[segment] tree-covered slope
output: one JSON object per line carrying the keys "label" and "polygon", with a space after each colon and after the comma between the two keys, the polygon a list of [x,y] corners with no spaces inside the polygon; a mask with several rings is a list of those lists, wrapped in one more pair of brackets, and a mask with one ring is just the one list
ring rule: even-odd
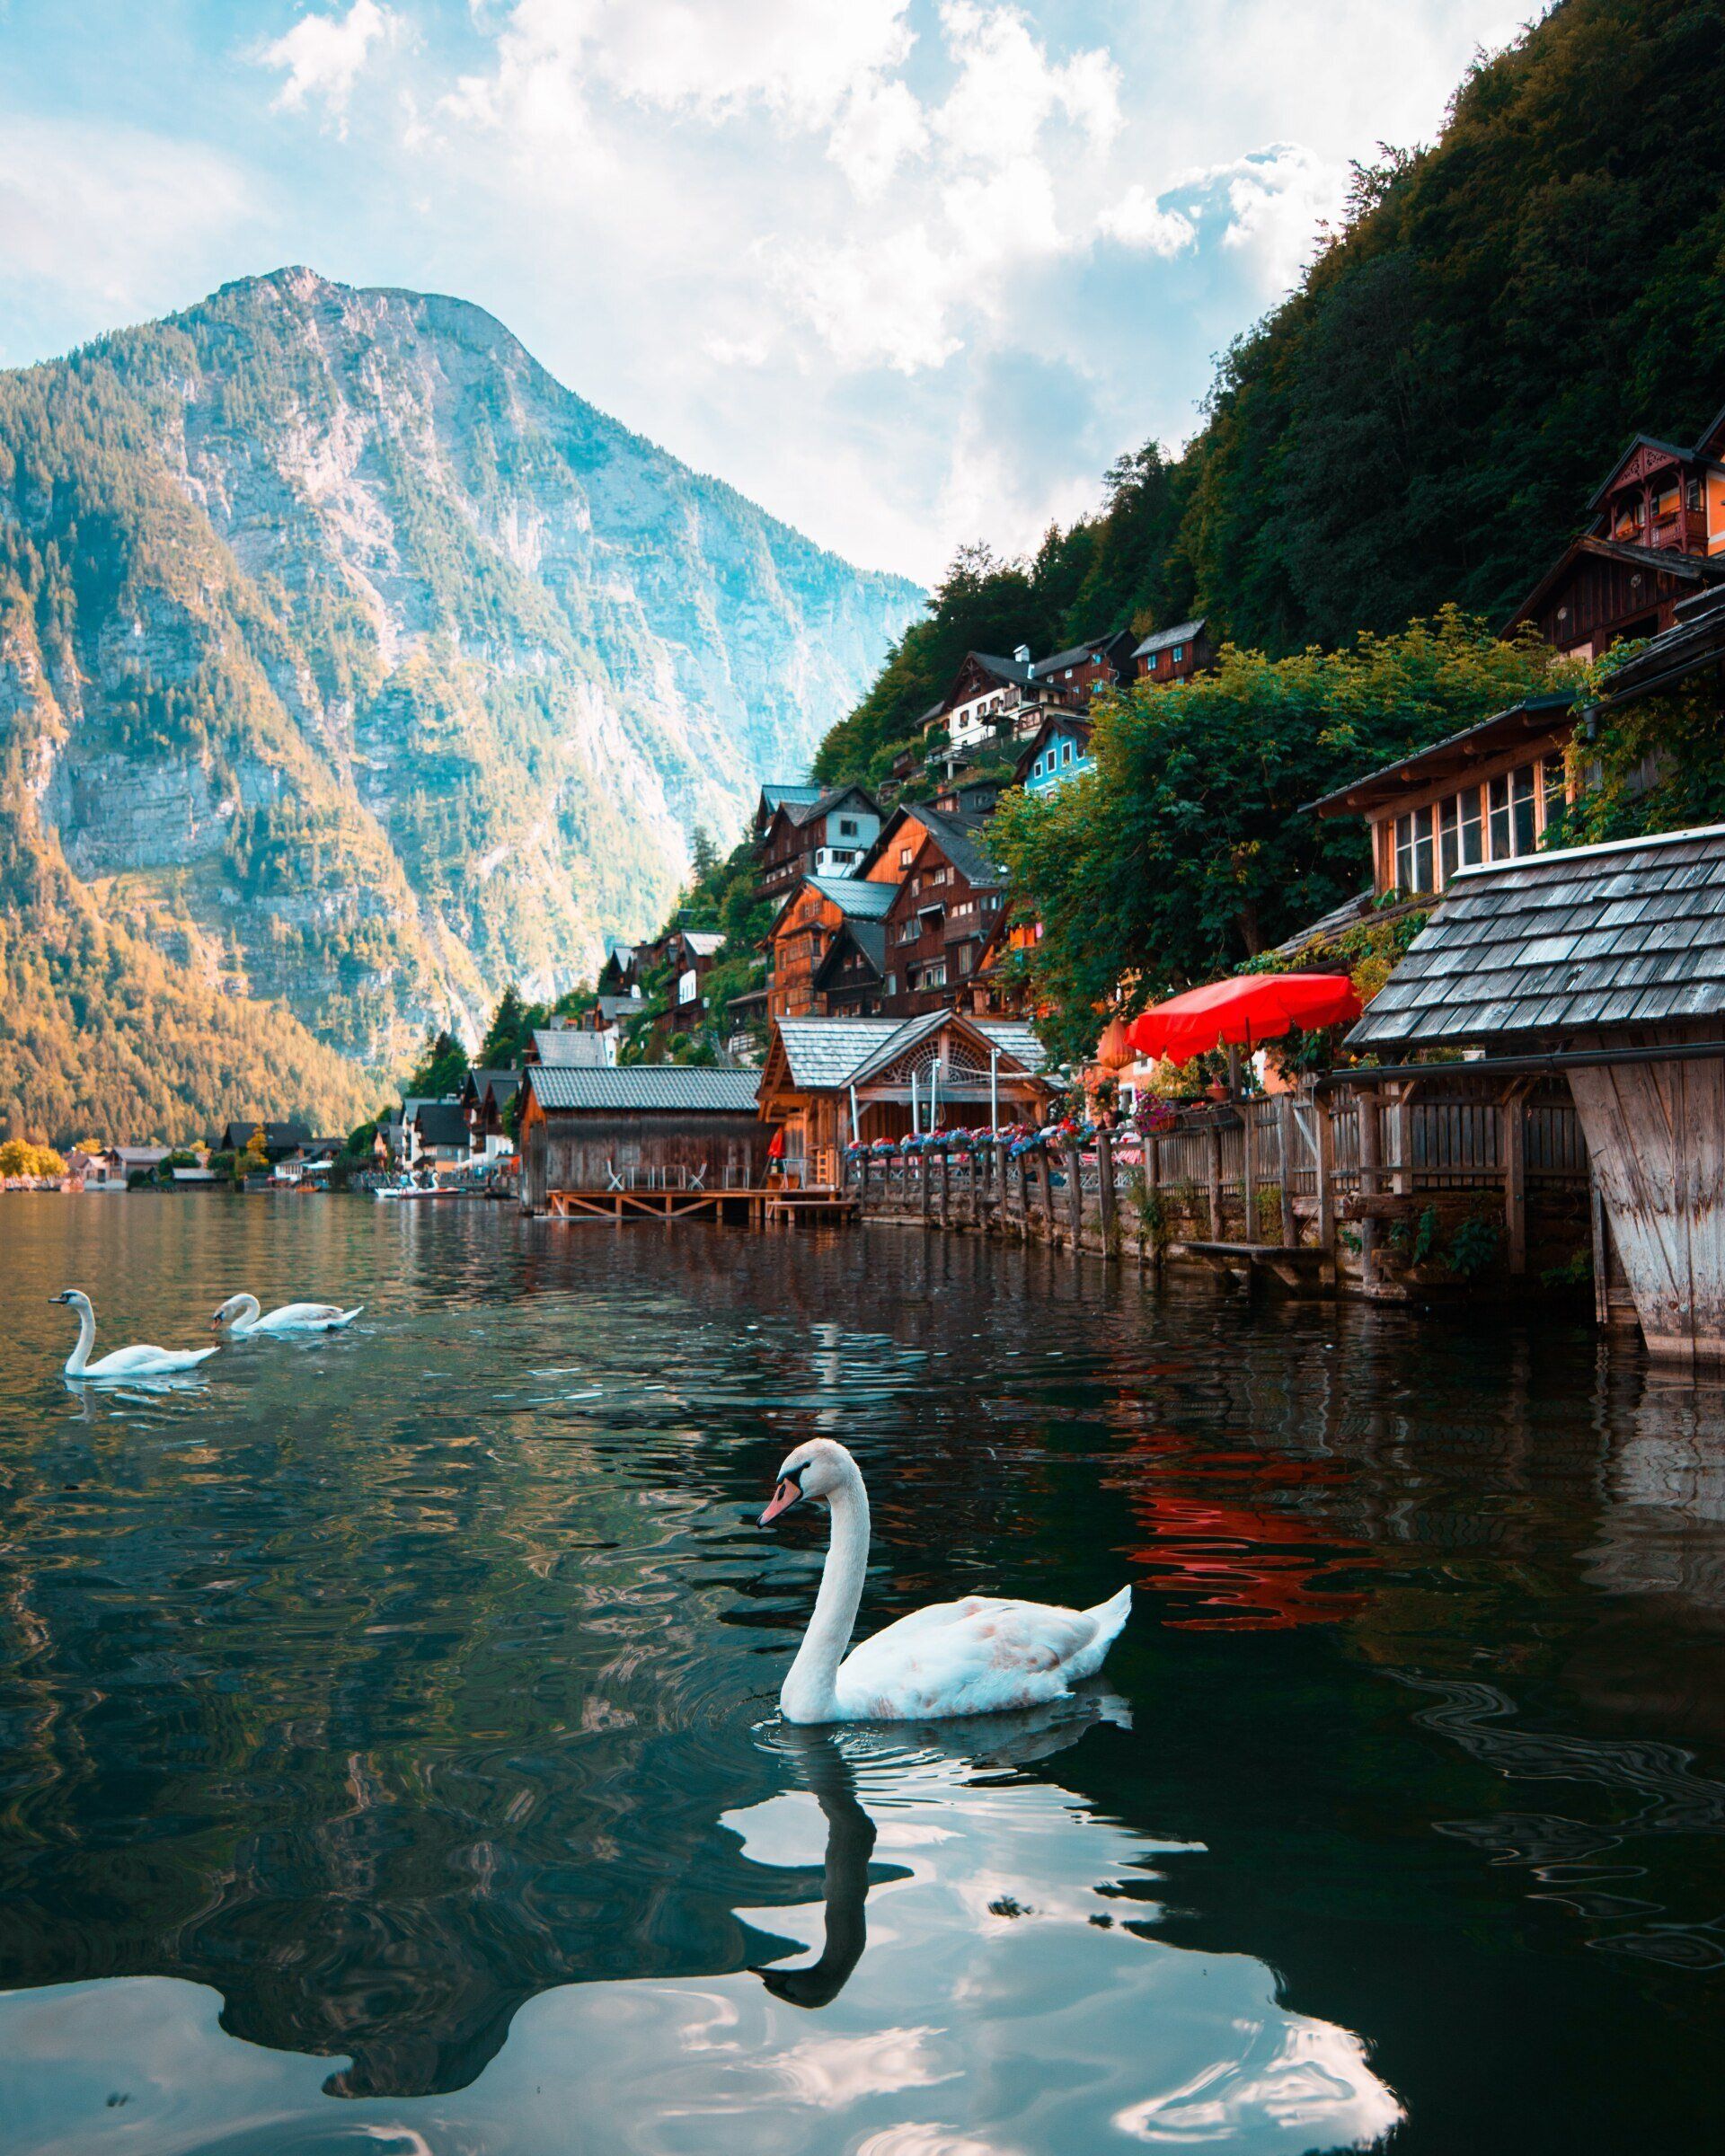
{"label": "tree-covered slope", "polygon": [[[220,1003],[276,1003],[341,1055],[374,1067],[394,1065],[429,1023],[460,1023],[475,1038],[500,988],[516,977],[548,995],[594,968],[602,932],[643,933],[679,883],[693,828],[739,829],[762,777],[801,773],[824,728],[855,699],[921,596],[904,580],[858,571],[615,423],[556,384],[492,317],[453,299],[338,287],[299,269],[231,286],[177,318],[107,337],[61,362],[0,376],[0,912],[14,939],[42,943],[74,1001],[100,994],[79,974],[75,918],[165,961],[164,981],[200,979]],[[188,1103],[194,1123],[220,1103]]]}
{"label": "tree-covered slope", "polygon": [[1725,36],[1717,0],[1562,0],[1522,38],[1469,73],[1438,143],[1357,169],[1349,219],[1289,298],[1225,355],[1200,433],[1172,464],[1153,446],[1114,467],[1102,512],[1047,539],[1032,562],[1015,569],[962,557],[927,619],[907,632],[868,695],[823,747],[817,766],[827,778],[880,771],[966,648],[1054,647],[1128,625],[1148,628],[1205,614],[1219,636],[1276,656],[1394,629],[1449,602],[1496,620],[1511,609],[1582,521],[1586,501],[1616,452],[1637,429],[1691,440],[1725,401]]}

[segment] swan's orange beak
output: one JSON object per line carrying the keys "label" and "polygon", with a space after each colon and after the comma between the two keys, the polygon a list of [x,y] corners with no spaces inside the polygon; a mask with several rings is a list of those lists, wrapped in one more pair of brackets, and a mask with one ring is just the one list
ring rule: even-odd
{"label": "swan's orange beak", "polygon": [[796,1504],[803,1494],[797,1483],[787,1477],[778,1482],[772,1500],[761,1515],[760,1524],[764,1525],[770,1524]]}

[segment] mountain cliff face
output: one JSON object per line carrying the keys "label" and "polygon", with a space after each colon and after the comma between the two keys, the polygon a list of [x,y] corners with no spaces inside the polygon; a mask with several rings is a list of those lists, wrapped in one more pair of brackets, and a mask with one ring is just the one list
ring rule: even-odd
{"label": "mountain cliff face", "polygon": [[[559,385],[483,311],[445,297],[344,287],[297,269],[231,286],[179,317],[103,339],[63,362],[0,376],[0,905],[13,954],[46,936],[50,1024],[83,1025],[78,961],[62,950],[93,933],[147,961],[168,1009],[182,990],[214,1026],[263,1002],[301,1036],[303,1081],[316,1092],[321,1043],[374,1069],[393,1064],[429,1020],[475,1023],[509,978],[549,994],[593,968],[602,932],[641,933],[664,914],[696,824],[733,834],[763,776],[802,772],[823,730],[856,699],[922,597],[906,580],[858,571],[630,432]],[[48,1120],[48,1057],[24,1074],[25,1120]],[[187,1123],[252,1102],[195,1101]]]}

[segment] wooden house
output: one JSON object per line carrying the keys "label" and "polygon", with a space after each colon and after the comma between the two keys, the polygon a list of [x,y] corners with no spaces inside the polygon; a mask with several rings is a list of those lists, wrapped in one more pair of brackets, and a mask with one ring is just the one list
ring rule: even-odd
{"label": "wooden house", "polygon": [[1033,1031],[1024,1024],[976,1019],[945,1009],[905,1021],[879,1018],[808,1018],[776,1021],[760,1080],[760,1115],[783,1135],[782,1162],[787,1178],[807,1188],[836,1188],[844,1147],[857,1134],[865,1141],[908,1134],[914,1127],[971,1126],[1042,1121],[1053,1091],[1042,1074],[1044,1053]]}
{"label": "wooden house", "polygon": [[788,783],[774,782],[763,784],[760,790],[752,824],[752,835],[756,845],[759,845],[778,808],[789,805],[807,808],[819,800],[827,789],[818,782]]}
{"label": "wooden house", "polygon": [[1028,792],[1038,796],[1053,791],[1068,780],[1093,767],[1090,754],[1091,721],[1075,712],[1048,713],[1019,755],[1014,770],[1015,782]]}
{"label": "wooden house", "polygon": [[1527,700],[1327,795],[1311,806],[1322,817],[1361,816],[1371,829],[1375,894],[1405,896],[1439,892],[1463,869],[1520,858],[1539,849],[1549,823],[1561,816],[1567,799],[1565,753],[1577,720],[1572,696],[1565,692]]}
{"label": "wooden house", "polygon": [[708,1188],[760,1188],[765,1183],[768,1134],[756,1109],[759,1072],[732,1068],[643,1065],[601,1070],[535,1065],[523,1071],[519,1126],[522,1208],[542,1213],[558,1192],[594,1192],[654,1183],[686,1188],[697,1180]]}
{"label": "wooden house", "polygon": [[835,939],[850,921],[880,923],[891,906],[897,885],[853,876],[835,879],[809,876],[786,898],[768,930],[769,959],[764,1015],[768,1018],[806,1015],[820,1008],[815,978]]}
{"label": "wooden house", "polygon": [[416,1170],[429,1168],[437,1175],[450,1173],[466,1165],[469,1153],[469,1127],[459,1099],[415,1101],[404,1120],[405,1139],[404,1156],[408,1165]]}
{"label": "wooden house", "polygon": [[1057,689],[1080,709],[1087,706],[1095,693],[1128,684],[1136,677],[1136,641],[1130,632],[1119,632],[1062,650],[1035,663],[1031,671],[1032,682]]}
{"label": "wooden house", "polygon": [[[812,800],[784,799],[774,808],[755,844],[759,871],[757,888],[760,897],[782,900],[805,875],[833,877],[854,873],[881,827],[881,809],[874,797],[860,785],[847,785],[818,792]],[[804,790],[783,789],[785,794]]]}
{"label": "wooden house", "polygon": [[256,1118],[229,1119],[217,1138],[212,1142],[212,1150],[234,1153],[243,1152],[259,1128],[262,1128],[266,1157],[272,1163],[299,1151],[310,1141],[312,1134],[305,1125],[292,1121],[271,1121]]}
{"label": "wooden house", "polygon": [[609,936],[606,938],[606,956],[595,985],[600,996],[615,998],[634,996],[639,987],[638,951],[635,946]]}
{"label": "wooden house", "polygon": [[[1596,1294],[1605,1313],[1614,1277],[1626,1280],[1650,1353],[1687,1362],[1725,1363],[1725,826],[1498,862],[1458,871],[1449,894],[1349,1037],[1349,1047],[1384,1059],[1377,1070],[1348,1074],[1358,1084],[1404,1085],[1432,1074],[1409,1058],[1426,1051],[1479,1050],[1464,1070],[1470,1082],[1495,1084],[1509,1104],[1538,1077],[1566,1077],[1592,1164]],[[1502,1173],[1511,1253],[1526,1198],[1518,1116],[1506,1115]]]}
{"label": "wooden house", "polygon": [[951,1004],[966,989],[1005,902],[1005,874],[988,855],[983,835],[986,826],[944,817],[933,809],[918,809],[914,819],[922,830],[883,921],[886,928],[885,974],[881,1007],[886,1014],[908,1017]]}
{"label": "wooden house", "polygon": [[514,1152],[514,1141],[503,1120],[519,1084],[519,1074],[509,1068],[470,1068],[462,1088],[460,1101],[468,1133],[470,1157],[479,1161],[490,1161],[507,1156]]}
{"label": "wooden house", "polygon": [[665,941],[664,954],[669,973],[667,1029],[670,1032],[687,1032],[705,1023],[707,1013],[703,985],[723,950],[725,939],[721,932],[677,929]]}
{"label": "wooden house", "polygon": [[[886,1011],[887,928],[883,918],[848,917],[842,921],[817,967],[813,976],[811,1010],[820,1014],[846,1017],[875,1017]],[[885,890],[889,887],[873,886],[866,888]]]}
{"label": "wooden house", "polygon": [[1674,626],[1679,601],[1725,581],[1725,418],[1722,411],[1692,448],[1645,435],[1634,437],[1587,506],[1583,528],[1503,625],[1506,636],[1530,623],[1552,646],[1569,657],[1597,658],[1616,641],[1655,635]]}
{"label": "wooden house", "polygon": [[1039,675],[1027,646],[1020,646],[1011,658],[975,651],[967,654],[945,697],[925,715],[922,729],[928,746],[926,769],[950,782],[965,767],[995,759],[1010,762],[1014,746],[1034,731],[1043,713],[1050,708],[1078,707],[1088,693]]}
{"label": "wooden house", "polygon": [[535,1065],[566,1067],[600,1067],[613,1059],[602,1037],[575,1020],[562,1020],[546,1027],[533,1029],[522,1055],[523,1066]]}
{"label": "wooden house", "polygon": [[1132,654],[1137,680],[1160,685],[1188,680],[1211,669],[1215,662],[1215,652],[1206,617],[1198,617],[1148,634],[1137,643]]}

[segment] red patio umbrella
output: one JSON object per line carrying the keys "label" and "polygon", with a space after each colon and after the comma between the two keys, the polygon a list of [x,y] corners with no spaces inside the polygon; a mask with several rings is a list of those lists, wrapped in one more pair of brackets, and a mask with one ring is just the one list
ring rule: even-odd
{"label": "red patio umbrella", "polygon": [[1236,976],[1196,989],[1152,1007],[1133,1021],[1128,1029],[1128,1043],[1143,1056],[1166,1058],[1180,1065],[1224,1044],[1252,1047],[1284,1034],[1296,1026],[1314,1029],[1359,1016],[1363,1006],[1347,975],[1289,973]]}

